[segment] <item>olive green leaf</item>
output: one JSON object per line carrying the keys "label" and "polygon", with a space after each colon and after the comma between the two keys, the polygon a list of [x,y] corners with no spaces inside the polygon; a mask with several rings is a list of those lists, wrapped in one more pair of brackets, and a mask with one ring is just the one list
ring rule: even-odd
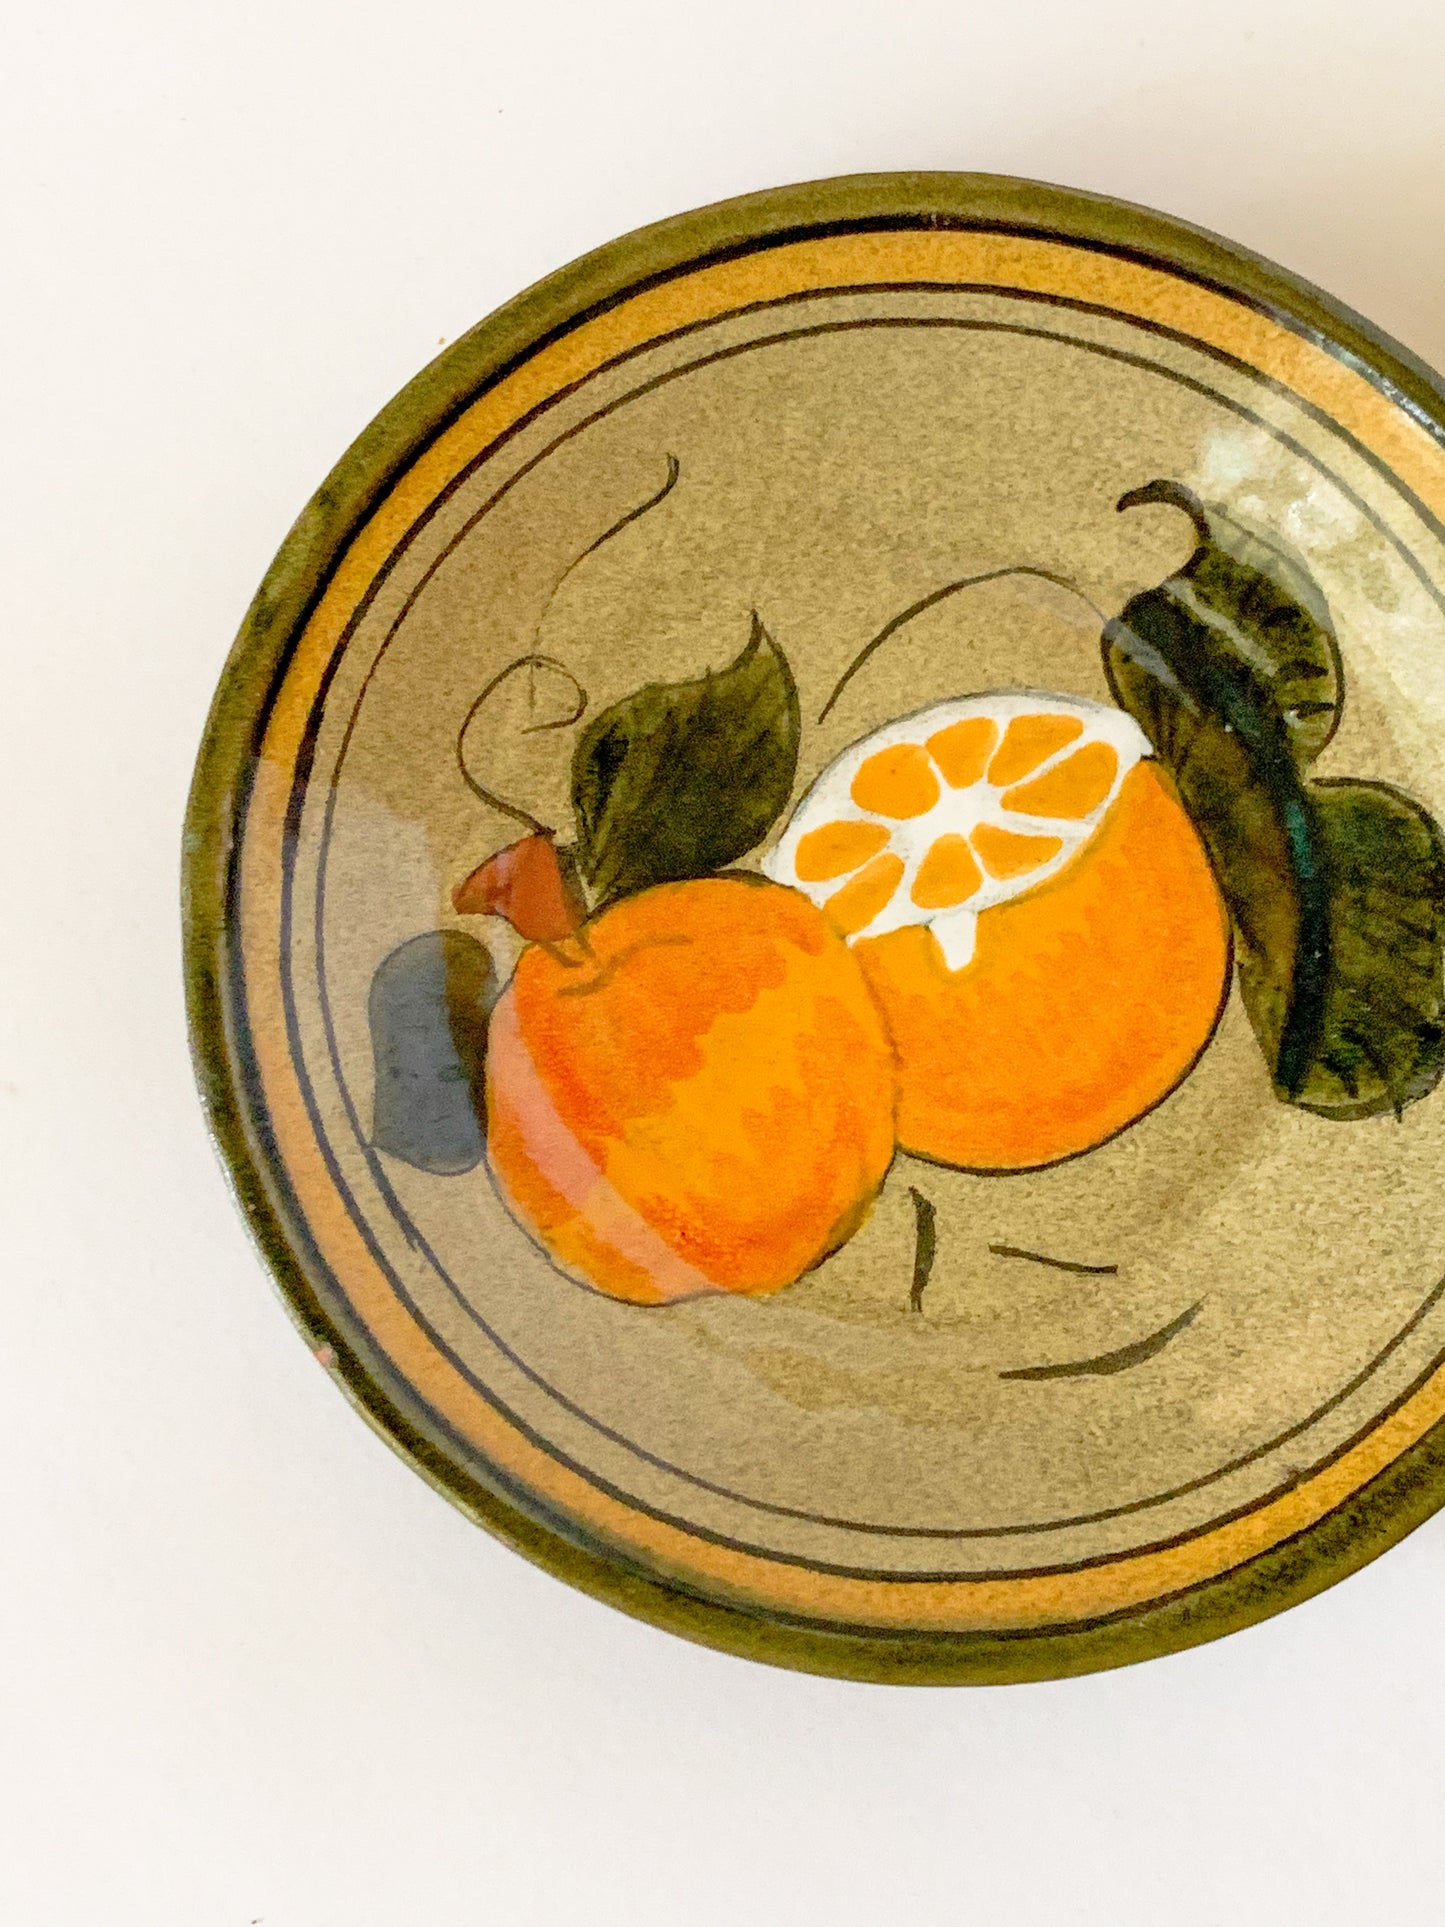
{"label": "olive green leaf", "polygon": [[[1445,1068],[1445,982],[1442,978],[1442,951],[1445,947],[1445,840],[1438,825],[1416,801],[1387,785],[1337,778],[1309,785],[1321,853],[1330,884],[1330,967],[1316,1018],[1317,1027],[1306,1075],[1294,1100],[1322,1116],[1357,1120],[1404,1106],[1431,1092]],[[1257,1031],[1270,1003],[1255,996]],[[1249,1003],[1248,964],[1242,959],[1241,982]]]}
{"label": "olive green leaf", "polygon": [[373,974],[368,1003],[375,1072],[372,1141],[376,1148],[414,1167],[438,1175],[456,1175],[472,1169],[482,1158],[485,1132],[483,1081],[489,1015],[501,990],[487,948],[465,932],[430,931],[407,940],[388,954]]}
{"label": "olive green leaf", "polygon": [[761,842],[788,801],[796,769],[800,730],[799,698],[787,660],[754,614],[750,640],[736,660],[724,669],[676,684],[648,684],[595,717],[577,742],[572,765],[572,796],[578,827],[577,857],[583,875],[599,903],[663,882],[705,876],[735,861]]}
{"label": "olive green leaf", "polygon": [[[1318,728],[1338,715],[1343,683],[1330,635],[1329,672],[1306,679],[1328,693],[1331,715],[1300,705],[1301,666],[1320,659],[1303,648],[1313,629],[1316,653],[1326,633],[1301,602],[1292,620],[1278,574],[1271,578],[1277,615],[1269,624],[1247,623],[1222,591],[1230,576],[1221,564],[1211,578],[1211,600],[1175,593],[1182,575],[1133,598],[1104,631],[1104,665],[1116,700],[1138,720],[1175,781],[1206,848],[1234,925],[1241,995],[1280,1099],[1334,1119],[1362,1118],[1396,1110],[1433,1090],[1445,1065],[1445,842],[1431,817],[1412,800],[1380,784],[1308,781],[1302,773]],[[1266,601],[1255,570],[1233,559],[1243,599],[1256,616]],[[1293,659],[1261,637],[1293,636]]]}
{"label": "olive green leaf", "polygon": [[1120,511],[1144,504],[1167,504],[1188,514],[1199,540],[1184,567],[1146,595],[1169,609],[1176,624],[1190,631],[1193,649],[1226,662],[1254,680],[1260,702],[1270,704],[1282,714],[1293,755],[1302,769],[1314,761],[1338,727],[1344,695],[1339,650],[1326,600],[1304,561],[1275,533],[1259,530],[1222,506],[1204,504],[1182,484],[1159,479],[1125,495],[1118,504]]}

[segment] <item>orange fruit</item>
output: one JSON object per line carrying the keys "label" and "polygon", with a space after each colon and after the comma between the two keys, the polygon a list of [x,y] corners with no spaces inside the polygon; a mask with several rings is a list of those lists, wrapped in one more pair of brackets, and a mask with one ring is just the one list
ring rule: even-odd
{"label": "orange fruit", "polygon": [[491,1018],[486,1079],[489,1166],[508,1209],[568,1275],[621,1299],[649,1305],[712,1291],[767,1294],[789,1284],[846,1240],[864,1217],[893,1156],[893,1061],[889,1040],[858,963],[826,918],[800,894],[755,877],[721,876],[656,886],[605,909],[573,940],[526,949]]}
{"label": "orange fruit", "polygon": [[805,795],[763,869],[809,896],[849,941],[885,1014],[898,1060],[898,1142],[909,1153],[982,1172],[1035,1168],[1095,1147],[1152,1108],[1184,1078],[1212,1034],[1227,986],[1231,950],[1227,916],[1198,835],[1143,733],[1124,711],[1076,697],[1012,691],[952,700],[884,726],[840,755]]}

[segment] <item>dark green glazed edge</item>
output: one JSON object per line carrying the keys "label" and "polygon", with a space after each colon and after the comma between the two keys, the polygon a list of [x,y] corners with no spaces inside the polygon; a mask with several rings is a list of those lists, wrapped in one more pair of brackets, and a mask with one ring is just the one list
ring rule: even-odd
{"label": "dark green glazed edge", "polygon": [[1083,1674],[1177,1651],[1249,1625],[1310,1597],[1378,1556],[1445,1504],[1445,1421],[1348,1501],[1302,1533],[1242,1566],[1165,1601],[1057,1631],[1004,1634],[900,1634],[786,1619],[666,1581],[544,1507],[463,1448],[355,1326],[295,1207],[271,1146],[233,986],[230,916],[233,870],[254,753],[295,642],[348,542],[400,472],[473,400],[539,345],[645,286],[700,263],[810,236],[859,228],[983,228],[1054,236],[1169,269],[1259,308],[1356,369],[1445,444],[1445,386],[1424,364],[1340,303],[1274,264],[1187,223],[1097,195],[989,174],[898,173],[839,178],[753,194],[676,217],[610,243],[536,284],[450,346],[394,399],[351,447],[298,518],[258,591],[227,661],[203,736],[188,804],[182,858],[184,960],[191,1045],[204,1106],[236,1197],[297,1325],[359,1411],[385,1440],[470,1517],[542,1568],[634,1616],[705,1645],[772,1664],[849,1679],[912,1684],[998,1684]]}

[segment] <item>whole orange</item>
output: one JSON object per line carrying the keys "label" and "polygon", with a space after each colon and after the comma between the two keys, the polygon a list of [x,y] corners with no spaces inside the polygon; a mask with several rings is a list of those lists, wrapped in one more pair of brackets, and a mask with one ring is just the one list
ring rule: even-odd
{"label": "whole orange", "polygon": [[486,1084],[489,1166],[508,1209],[566,1273],[614,1297],[651,1305],[713,1291],[768,1294],[790,1283],[842,1244],[860,1224],[891,1162],[894,1144],[894,1072],[891,1048],[859,964],[825,917],[803,895],[760,878],[723,876],[656,886],[609,907],[565,943],[528,948],[491,1018]]}

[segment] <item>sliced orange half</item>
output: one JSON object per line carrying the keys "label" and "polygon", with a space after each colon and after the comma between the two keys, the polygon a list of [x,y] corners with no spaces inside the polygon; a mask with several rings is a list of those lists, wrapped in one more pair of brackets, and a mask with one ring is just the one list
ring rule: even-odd
{"label": "sliced orange half", "polygon": [[899,1067],[898,1141],[905,1150],[955,1166],[996,1171],[1037,1167],[1088,1149],[1124,1128],[1173,1089],[1197,1059],[1215,1025],[1229,977],[1228,921],[1199,838],[1142,732],[1124,711],[1080,697],[1013,691],[958,698],[886,725],[841,754],[807,792],[763,866],[768,875],[809,895],[853,946],[890,1028]]}

